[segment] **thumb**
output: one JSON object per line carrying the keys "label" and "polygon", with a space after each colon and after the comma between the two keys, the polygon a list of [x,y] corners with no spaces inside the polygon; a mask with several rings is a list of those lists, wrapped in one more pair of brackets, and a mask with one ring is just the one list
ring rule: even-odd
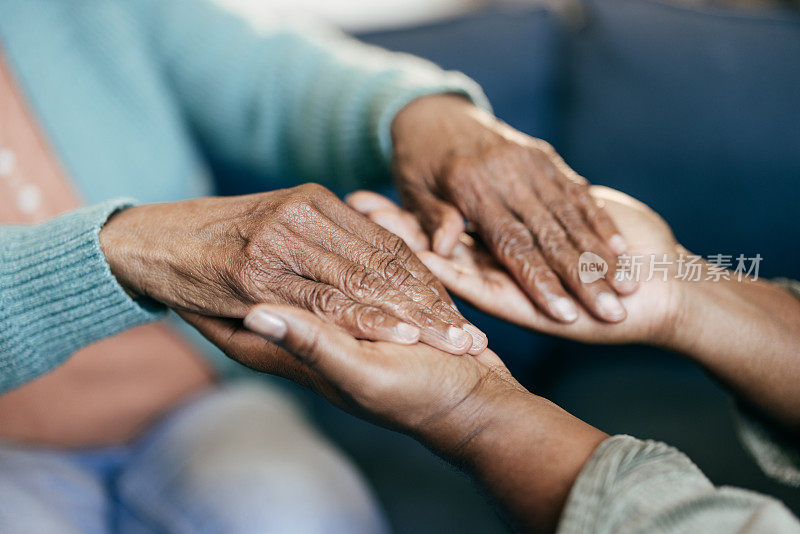
{"label": "thumb", "polygon": [[251,309],[244,319],[245,327],[279,345],[331,383],[346,390],[348,385],[359,373],[359,358],[365,349],[357,340],[338,327],[324,322],[310,312],[285,306],[265,305],[257,305]]}
{"label": "thumb", "polygon": [[458,209],[453,205],[438,198],[428,191],[408,190],[402,192],[404,201],[409,210],[413,212],[430,238],[432,250],[441,256],[448,257],[452,252],[461,234],[465,231],[464,218]]}

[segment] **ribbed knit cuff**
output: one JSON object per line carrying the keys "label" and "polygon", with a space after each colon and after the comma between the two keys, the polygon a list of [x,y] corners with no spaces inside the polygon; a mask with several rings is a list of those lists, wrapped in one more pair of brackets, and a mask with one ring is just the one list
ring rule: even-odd
{"label": "ribbed knit cuff", "polygon": [[800,487],[800,452],[797,448],[796,443],[791,437],[742,406],[738,406],[734,417],[737,433],[743,446],[765,474],[771,478],[789,486]]}
{"label": "ribbed knit cuff", "polygon": [[130,199],[115,199],[67,214],[34,226],[0,226],[0,392],[18,386],[54,368],[77,350],[91,343],[160,317],[164,310],[151,302],[134,300],[124,291],[111,272],[99,243],[99,231],[110,215],[134,204]]}
{"label": "ribbed knit cuff", "polygon": [[649,440],[641,440],[625,435],[617,435],[609,438],[599,445],[584,467],[573,485],[564,507],[557,530],[558,534],[580,534],[594,532],[615,532],[617,521],[649,520],[662,510],[688,497],[713,490],[713,486],[691,460],[676,449],[663,443]]}

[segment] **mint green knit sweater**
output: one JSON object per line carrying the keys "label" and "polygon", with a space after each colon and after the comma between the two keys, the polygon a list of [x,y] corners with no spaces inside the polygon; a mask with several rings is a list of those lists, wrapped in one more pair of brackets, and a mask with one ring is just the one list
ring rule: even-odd
{"label": "mint green knit sweater", "polygon": [[127,296],[114,279],[99,248],[97,233],[110,214],[135,202],[171,201],[213,193],[215,185],[205,167],[207,157],[263,176],[262,190],[274,188],[267,176],[299,183],[315,181],[338,188],[361,186],[386,178],[391,151],[390,124],[395,114],[412,99],[429,93],[454,92],[464,94],[480,105],[488,105],[478,85],[461,74],[443,72],[429,62],[360,45],[331,30],[291,28],[279,23],[267,28],[257,28],[206,0],[0,0],[0,46],[46,135],[89,207],[36,226],[0,226],[0,393],[52,369],[81,347],[158,317],[162,310],[147,309]]}

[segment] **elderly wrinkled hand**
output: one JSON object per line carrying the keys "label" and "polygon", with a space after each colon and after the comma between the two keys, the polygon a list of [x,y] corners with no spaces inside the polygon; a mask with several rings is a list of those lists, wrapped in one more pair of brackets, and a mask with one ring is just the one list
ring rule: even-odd
{"label": "elderly wrinkled hand", "polygon": [[[443,256],[449,256],[464,229],[464,218],[473,226],[494,258],[504,267],[537,307],[555,320],[571,323],[579,317],[572,295],[594,316],[610,323],[625,319],[626,311],[617,296],[635,292],[637,284],[613,279],[616,256],[626,250],[626,242],[598,201],[589,194],[587,182],[566,165],[548,143],[522,134],[456,95],[438,95],[417,99],[398,114],[392,125],[395,179],[405,206],[418,218],[435,251]],[[611,277],[583,285],[578,278],[577,267],[580,254],[587,251],[600,255],[612,268]]]}
{"label": "elderly wrinkled hand", "polygon": [[176,309],[220,317],[241,318],[257,303],[288,304],[312,311],[320,317],[337,324],[359,338],[409,344],[421,341],[450,353],[481,352],[487,345],[486,337],[459,314],[442,286],[402,240],[348,207],[324,187],[312,183],[289,189],[238,197],[213,197],[175,203],[138,206],[116,213],[101,230],[100,241],[112,271],[123,286],[133,294],[146,296]]}

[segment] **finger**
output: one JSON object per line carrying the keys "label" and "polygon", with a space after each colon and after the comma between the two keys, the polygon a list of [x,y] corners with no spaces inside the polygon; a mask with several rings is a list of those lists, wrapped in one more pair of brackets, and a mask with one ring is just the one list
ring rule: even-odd
{"label": "finger", "polygon": [[[468,353],[475,354],[483,351],[488,343],[488,338],[483,332],[464,318],[454,306],[441,282],[430,273],[412,252],[411,259],[420,264],[426,274],[441,287],[436,291],[428,284],[424,283],[411,273],[395,254],[372,248],[360,248],[358,242],[337,244],[332,250],[349,259],[357,265],[366,266],[377,272],[386,280],[392,283],[400,295],[406,295],[416,306],[401,311],[399,317],[408,320],[422,329],[422,340],[427,343],[428,339],[432,340],[437,348],[451,352],[455,349],[460,351],[455,344],[448,349],[439,345],[442,331],[437,329],[442,319],[452,327],[446,330],[448,342],[452,344],[461,342],[461,333],[451,328],[462,330],[468,333],[471,345],[468,349]],[[400,301],[384,297],[384,293],[376,293],[381,296],[380,303],[372,303],[377,306],[386,305]],[[441,295],[447,295],[447,301]],[[421,317],[425,322],[418,322]]]}
{"label": "finger", "polygon": [[[605,209],[605,206],[602,200],[596,199],[590,195],[588,187],[579,187],[579,191],[575,195],[580,202],[584,216],[601,238],[605,240],[614,252],[618,255],[624,254],[627,250],[628,246],[626,241],[618,229],[616,225]],[[571,188],[576,186],[568,185],[567,187]]]}
{"label": "finger", "polygon": [[324,386],[322,377],[309,367],[275,344],[252,332],[243,328],[240,320],[213,317],[177,309],[178,315],[201,333],[204,337],[224,351],[231,358],[254,370],[289,379],[305,387],[318,391]]}
{"label": "finger", "polygon": [[[617,256],[609,247],[607,243],[601,240],[593,229],[589,227],[580,208],[575,199],[567,195],[555,180],[545,179],[529,179],[529,184],[535,191],[545,208],[555,217],[567,234],[579,253],[591,252],[601,257],[608,267],[606,279],[615,290],[622,294],[629,294],[636,290],[637,286],[635,282],[615,279]],[[548,168],[552,169],[550,162],[544,162],[539,168],[541,172],[547,172]]]}
{"label": "finger", "polygon": [[367,220],[364,216],[353,210],[342,205],[332,207],[328,217],[356,236],[362,239],[374,247],[398,257],[408,271],[412,273],[414,277],[430,288],[444,300],[452,302],[440,282],[428,271],[402,239],[379,225]]}
{"label": "finger", "polygon": [[552,150],[545,153],[546,157],[555,169],[555,181],[562,189],[568,198],[573,199],[578,203],[585,219],[598,235],[611,249],[615,254],[620,255],[625,253],[627,249],[627,243],[600,201],[592,197],[589,192],[589,183],[568,166],[557,152]]}
{"label": "finger", "polygon": [[450,255],[460,236],[465,230],[464,217],[456,207],[449,203],[438,198],[429,191],[418,188],[407,187],[400,191],[405,205],[415,215],[430,238],[433,250],[437,253],[446,257]]}
{"label": "finger", "polygon": [[365,215],[371,220],[391,232],[402,238],[414,252],[428,249],[429,241],[417,218],[407,211],[403,209],[388,198],[382,195],[368,191],[357,191],[347,196],[345,200],[348,205],[357,211]]}
{"label": "finger", "polygon": [[[331,242],[335,243],[336,239],[341,233],[339,228],[344,228],[357,238],[383,252],[383,256],[373,254],[373,264],[378,264],[375,268],[381,272],[383,265],[395,265],[408,271],[416,281],[421,282],[421,286],[432,292],[438,300],[428,303],[424,299],[420,302],[436,313],[446,314],[454,314],[455,326],[466,329],[471,335],[474,348],[469,351],[479,350],[487,344],[486,335],[463,317],[457,310],[443,285],[421,262],[402,239],[366,218],[362,215],[342,204],[324,208],[330,210],[326,214],[331,221],[327,226],[331,236]],[[364,261],[347,254],[353,254],[362,249],[345,247],[340,250],[341,254],[351,258],[357,263],[364,263]],[[409,295],[416,299],[417,292],[410,292]],[[402,273],[400,269],[391,268],[396,273]]]}
{"label": "finger", "polygon": [[367,215],[372,212],[378,210],[393,209],[391,208],[400,209],[398,205],[390,199],[383,195],[370,191],[364,190],[360,190],[348,194],[345,198],[345,203],[360,213]]}
{"label": "finger", "polygon": [[293,305],[313,312],[318,316],[339,325],[355,337],[377,341],[389,341],[402,344],[414,344],[421,338],[419,328],[406,322],[383,310],[355,300],[333,286],[293,275],[288,275],[277,292],[285,301]]}
{"label": "finger", "polygon": [[626,312],[615,292],[605,280],[601,278],[589,283],[582,283],[578,274],[580,253],[575,249],[566,232],[533,192],[525,186],[519,186],[507,200],[509,207],[535,235],[536,245],[549,265],[553,268],[563,282],[591,313],[603,320],[610,322],[618,322],[625,318]]}
{"label": "finger", "polygon": [[[527,227],[492,195],[483,195],[482,208],[474,212],[472,220],[484,241],[497,259],[509,272],[514,279],[537,306],[555,320],[569,323],[577,319],[577,309],[563,287],[558,277],[547,263],[537,247],[533,236]],[[476,205],[477,199],[469,198],[470,192],[464,192],[459,202]]]}
{"label": "finger", "polygon": [[308,312],[283,306],[257,305],[245,316],[244,323],[247,328],[278,344],[297,357],[298,360],[338,388],[344,391],[349,391],[353,385],[358,385],[363,378],[366,351],[365,346],[341,329],[331,324],[327,324]]}
{"label": "finger", "polygon": [[[491,268],[482,268],[476,264],[467,266],[458,264],[456,260],[442,257],[428,251],[423,251],[419,257],[438,278],[455,294],[482,310],[505,320],[530,328],[535,328],[543,321],[544,316],[519,287],[505,272]],[[459,244],[454,250],[454,254],[460,254],[459,247],[464,246]]]}
{"label": "finger", "polygon": [[398,207],[391,209],[381,209],[370,212],[367,216],[374,222],[404,240],[414,253],[429,249],[429,241],[427,236],[417,220],[414,216]]}
{"label": "finger", "polygon": [[[331,251],[316,247],[308,252],[316,258],[313,263],[304,263],[298,266],[297,274],[336,289],[353,302],[362,303],[391,315],[399,321],[415,326],[418,330],[420,340],[442,350],[456,354],[462,354],[470,350],[473,344],[473,336],[463,328],[464,320],[427,288],[406,271],[396,274],[392,271],[401,271],[395,258],[362,242],[357,242],[353,236],[341,245],[330,242]],[[377,261],[382,262],[383,276],[368,265]],[[399,277],[405,285],[401,290],[391,279]],[[410,297],[413,293],[426,302],[426,306]],[[302,284],[299,291],[308,291]],[[345,237],[339,234],[338,239]]]}

